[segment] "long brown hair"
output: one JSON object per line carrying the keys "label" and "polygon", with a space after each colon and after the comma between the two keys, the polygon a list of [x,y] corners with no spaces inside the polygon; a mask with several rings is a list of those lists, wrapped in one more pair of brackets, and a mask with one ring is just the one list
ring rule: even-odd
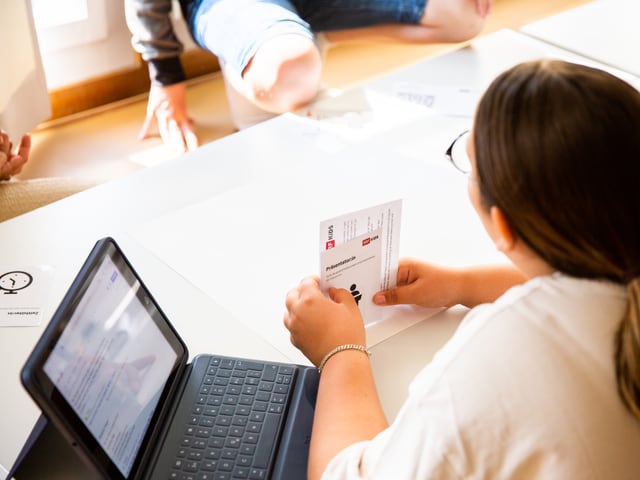
{"label": "long brown hair", "polygon": [[517,235],[552,267],[571,276],[610,280],[626,285],[629,296],[628,307],[617,333],[615,360],[618,388],[622,399],[634,416],[640,417],[640,92],[622,80],[604,71],[562,61],[541,60],[516,65],[494,80],[481,100],[476,113],[474,136],[478,182],[483,203],[487,206],[496,205],[502,210]]}

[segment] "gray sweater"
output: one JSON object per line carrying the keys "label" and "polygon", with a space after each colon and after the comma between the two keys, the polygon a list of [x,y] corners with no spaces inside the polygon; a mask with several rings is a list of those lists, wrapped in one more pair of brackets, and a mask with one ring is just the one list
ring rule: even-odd
{"label": "gray sweater", "polygon": [[[175,34],[171,18],[172,0],[125,0],[125,14],[128,27],[132,34],[132,46],[148,64],[150,79],[153,84],[160,85],[168,85],[180,82],[185,80],[185,76],[179,56],[183,50],[183,45]],[[180,0],[181,7],[185,18],[194,1],[191,0]]]}

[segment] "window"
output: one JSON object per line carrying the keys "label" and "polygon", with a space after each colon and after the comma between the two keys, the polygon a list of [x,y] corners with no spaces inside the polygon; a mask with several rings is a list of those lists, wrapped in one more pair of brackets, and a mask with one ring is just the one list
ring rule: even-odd
{"label": "window", "polygon": [[44,52],[57,51],[68,48],[105,39],[107,35],[106,9],[105,0],[57,0],[53,2],[49,0],[32,0],[32,8],[41,51]]}
{"label": "window", "polygon": [[[126,23],[123,0],[30,0],[41,56],[51,102],[53,119],[58,118],[143,93],[148,92],[148,76],[146,67],[131,46],[131,36]],[[213,71],[218,68],[217,62],[213,56],[197,49],[190,38],[185,22],[181,17],[179,3],[174,0],[173,18],[176,34],[183,42],[187,51],[183,61],[188,78]]]}
{"label": "window", "polygon": [[111,0],[32,0],[32,8],[47,84],[50,90],[70,85],[126,68],[135,67],[136,63],[130,43],[130,34],[126,25],[123,2]]}

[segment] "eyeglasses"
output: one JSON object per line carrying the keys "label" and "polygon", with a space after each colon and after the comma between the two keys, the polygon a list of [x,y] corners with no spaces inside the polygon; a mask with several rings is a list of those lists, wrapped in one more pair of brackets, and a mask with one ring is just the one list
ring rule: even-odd
{"label": "eyeglasses", "polygon": [[467,174],[471,172],[471,162],[467,153],[467,142],[469,137],[470,131],[466,130],[456,137],[446,151],[445,156],[453,165],[457,169],[463,173]]}

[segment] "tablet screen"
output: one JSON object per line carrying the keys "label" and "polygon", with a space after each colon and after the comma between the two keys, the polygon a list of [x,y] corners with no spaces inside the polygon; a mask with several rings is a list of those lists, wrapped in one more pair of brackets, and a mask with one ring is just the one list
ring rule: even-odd
{"label": "tablet screen", "polygon": [[64,328],[43,365],[43,370],[59,393],[124,477],[128,477],[141,447],[150,423],[169,377],[174,373],[178,355],[153,316],[158,313],[153,303],[144,293],[140,283],[117,256],[105,255],[77,300]]}

